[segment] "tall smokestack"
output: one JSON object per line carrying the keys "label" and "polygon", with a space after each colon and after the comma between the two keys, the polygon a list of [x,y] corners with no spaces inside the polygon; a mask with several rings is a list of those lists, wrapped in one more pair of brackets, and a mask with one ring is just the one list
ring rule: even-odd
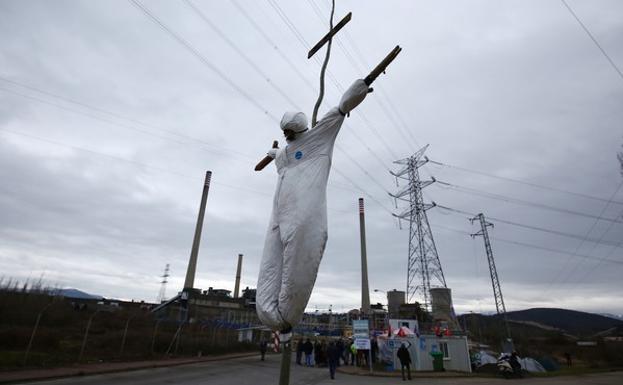
{"label": "tall smokestack", "polygon": [[362,295],[361,310],[364,314],[369,315],[370,313],[370,304],[369,289],[367,267],[367,257],[366,248],[365,229],[364,206],[364,199],[359,197],[359,207],[360,229],[361,260],[362,286]]}
{"label": "tall smokestack", "polygon": [[207,171],[203,188],[202,197],[197,221],[191,253],[188,266],[184,284],[184,290],[194,288],[194,281],[196,270],[197,260],[201,237],[207,198],[209,190],[212,171]]}
{"label": "tall smokestack", "polygon": [[241,276],[241,270],[242,264],[243,254],[238,254],[238,259],[236,276],[235,283],[234,294],[234,298],[238,298],[239,296],[239,291]]}

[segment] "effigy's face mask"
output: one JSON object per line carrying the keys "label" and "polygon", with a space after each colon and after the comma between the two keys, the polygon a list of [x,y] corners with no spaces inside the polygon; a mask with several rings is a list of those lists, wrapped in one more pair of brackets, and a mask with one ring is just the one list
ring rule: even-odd
{"label": "effigy's face mask", "polygon": [[306,128],[302,131],[296,131],[289,129],[287,129],[283,130],[284,136],[286,140],[288,143],[293,141],[297,139],[306,133],[309,130]]}
{"label": "effigy's face mask", "polygon": [[297,134],[295,131],[288,129],[284,130],[283,131],[284,137],[285,137],[287,141],[291,141],[295,139]]}

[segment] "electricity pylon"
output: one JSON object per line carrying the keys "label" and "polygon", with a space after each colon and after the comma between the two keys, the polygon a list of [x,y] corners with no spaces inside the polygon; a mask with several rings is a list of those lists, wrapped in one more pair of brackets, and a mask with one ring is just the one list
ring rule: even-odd
{"label": "electricity pylon", "polygon": [[469,221],[472,223],[477,220],[478,220],[481,226],[481,230],[475,234],[471,234],[471,237],[482,236],[484,241],[492,284],[497,314],[502,316],[505,326],[508,344],[511,344],[511,351],[512,349],[512,341],[509,324],[507,318],[505,305],[498,276],[490,241],[488,234],[487,227],[493,227],[492,223],[486,221],[483,214],[480,213]]}
{"label": "electricity pylon", "polygon": [[166,290],[166,286],[168,282],[169,272],[169,264],[166,264],[162,278],[160,290],[157,299],[156,303],[159,304],[163,302],[166,298],[165,296]]}
{"label": "electricity pylon", "polygon": [[428,158],[423,155],[428,146],[426,145],[411,156],[394,162],[404,166],[399,172],[389,172],[397,179],[403,179],[408,181],[408,185],[402,190],[395,194],[389,194],[394,198],[409,202],[409,208],[401,214],[393,215],[400,219],[409,219],[409,247],[407,275],[407,302],[411,301],[419,293],[422,303],[425,310],[431,311],[430,295],[429,291],[431,287],[446,287],[446,283],[431,229],[427,216],[426,211],[435,206],[435,202],[428,204],[423,201],[422,189],[435,182],[434,178],[428,181],[420,181],[419,168],[428,162]]}

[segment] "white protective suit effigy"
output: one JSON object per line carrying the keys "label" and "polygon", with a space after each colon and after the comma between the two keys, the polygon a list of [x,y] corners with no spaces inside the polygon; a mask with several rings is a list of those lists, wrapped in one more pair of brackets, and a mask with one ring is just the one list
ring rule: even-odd
{"label": "white protective suit effigy", "polygon": [[362,101],[368,92],[368,87],[363,80],[357,80],[342,96],[339,106],[331,109],[311,130],[307,131],[307,119],[303,113],[286,113],[281,122],[281,129],[297,132],[295,138],[288,141],[287,147],[269,152],[269,156],[274,157],[279,177],[261,262],[256,297],[257,314],[263,324],[274,330],[286,330],[298,324],[310,297],[328,237],[326,191],[335,140],[346,115]]}

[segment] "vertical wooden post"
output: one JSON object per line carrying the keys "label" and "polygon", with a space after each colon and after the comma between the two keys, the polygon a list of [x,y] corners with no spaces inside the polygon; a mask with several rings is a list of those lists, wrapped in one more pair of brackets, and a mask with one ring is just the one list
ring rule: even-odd
{"label": "vertical wooden post", "polygon": [[83,354],[85,349],[88,337],[89,330],[93,319],[95,316],[99,311],[100,310],[96,310],[91,316],[88,321],[87,324],[80,352],[78,360],[79,364],[82,360]]}
{"label": "vertical wooden post", "polygon": [[127,333],[130,321],[134,316],[130,316],[126,322],[122,338],[122,340],[119,355],[120,359],[123,354],[125,344],[127,335]]}
{"label": "vertical wooden post", "polygon": [[154,354],[155,349],[155,345],[158,328],[159,324],[161,321],[162,320],[157,320],[155,325],[153,334],[152,338],[151,349],[151,353]]}
{"label": "vertical wooden post", "polygon": [[48,304],[38,313],[36,320],[27,348],[24,355],[23,364],[26,365],[27,360],[37,331],[40,320],[43,314],[47,308],[51,306],[53,302],[52,302]]}
{"label": "vertical wooden post", "polygon": [[282,349],[282,357],[280,373],[279,385],[289,385],[290,372],[291,360],[291,340],[283,344]]}

